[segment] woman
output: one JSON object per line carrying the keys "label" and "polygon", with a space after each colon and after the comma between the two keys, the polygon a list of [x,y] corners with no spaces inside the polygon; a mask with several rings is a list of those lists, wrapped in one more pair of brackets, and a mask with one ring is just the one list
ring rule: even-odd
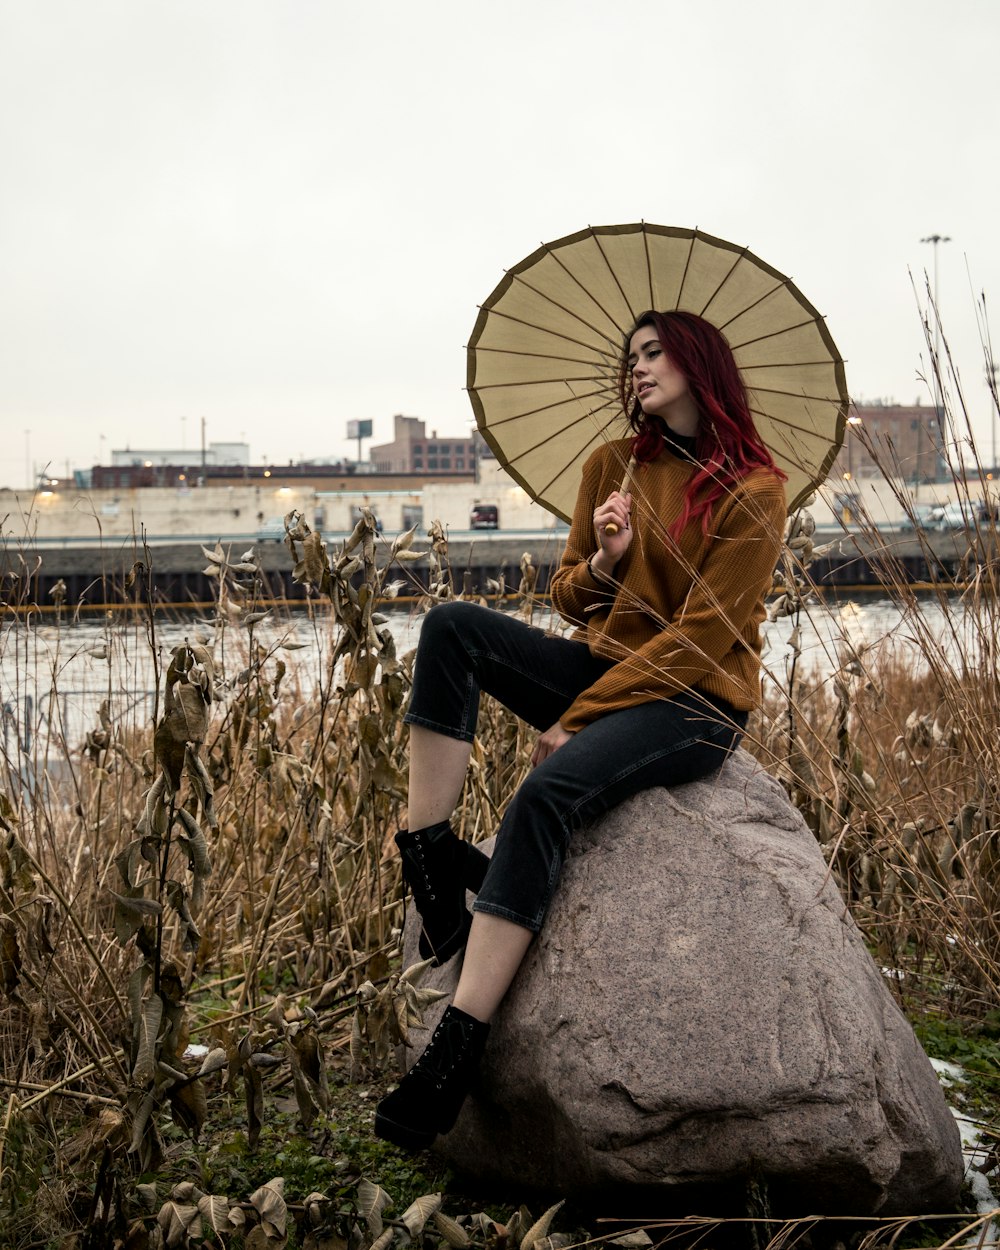
{"label": "woman", "polygon": [[[571,832],[640,790],[692,781],[718,768],[737,744],[759,693],[760,625],[780,546],[785,514],[783,478],[754,428],[743,383],[726,340],[708,321],[687,312],[645,313],[624,345],[619,392],[636,437],[600,447],[586,462],[566,550],[551,583],[553,605],[579,629],[572,639],[552,636],[494,610],[461,603],[434,607],[422,627],[407,721],[410,726],[409,830],[397,835],[404,872],[424,925],[420,954],[443,961],[467,945],[455,997],[418,1062],[377,1109],[375,1133],[409,1149],[424,1147],[454,1124],[483,1052],[491,1021],[548,909]],[[533,767],[504,814],[491,861],[454,835],[448,822],[463,788],[482,689],[542,731],[532,754]],[[630,451],[636,463],[631,492],[618,490]],[[472,918],[465,907],[465,888],[479,891]]]}

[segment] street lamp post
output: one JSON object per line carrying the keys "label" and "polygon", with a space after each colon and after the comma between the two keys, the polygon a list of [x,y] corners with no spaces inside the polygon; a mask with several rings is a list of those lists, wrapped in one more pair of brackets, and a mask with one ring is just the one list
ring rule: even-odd
{"label": "street lamp post", "polygon": [[[944,435],[942,428],[943,397],[940,385],[940,323],[938,293],[938,249],[940,244],[950,242],[952,237],[937,233],[921,238],[921,243],[930,243],[933,247],[933,292],[934,314],[934,348],[933,373],[935,408],[935,415],[941,447],[938,451],[938,457],[943,453]],[[920,456],[918,448],[918,470]],[[952,436],[954,443],[954,430]]]}

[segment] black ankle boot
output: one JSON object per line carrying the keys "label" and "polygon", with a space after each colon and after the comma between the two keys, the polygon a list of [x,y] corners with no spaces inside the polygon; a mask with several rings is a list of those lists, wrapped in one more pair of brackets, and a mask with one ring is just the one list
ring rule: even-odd
{"label": "black ankle boot", "polygon": [[423,930],[418,944],[422,959],[436,958],[442,964],[466,944],[472,917],[465,905],[465,893],[468,888],[478,893],[489,865],[489,858],[481,851],[456,837],[447,821],[415,831],[402,831],[394,838],[401,854],[404,879],[412,890],[414,902],[423,923]]}
{"label": "black ankle boot", "polygon": [[449,1005],[423,1053],[395,1090],[378,1103],[375,1119],[375,1135],[409,1150],[418,1150],[429,1146],[438,1133],[447,1133],[453,1127],[474,1078],[484,1050],[490,1026]]}

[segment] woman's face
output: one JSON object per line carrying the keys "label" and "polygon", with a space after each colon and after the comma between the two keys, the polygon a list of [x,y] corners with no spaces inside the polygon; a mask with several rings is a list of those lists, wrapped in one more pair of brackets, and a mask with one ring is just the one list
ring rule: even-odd
{"label": "woman's face", "polygon": [[631,371],[634,392],[644,414],[666,418],[679,401],[690,395],[687,379],[684,374],[672,364],[660,342],[654,326],[642,326],[630,338],[628,364]]}

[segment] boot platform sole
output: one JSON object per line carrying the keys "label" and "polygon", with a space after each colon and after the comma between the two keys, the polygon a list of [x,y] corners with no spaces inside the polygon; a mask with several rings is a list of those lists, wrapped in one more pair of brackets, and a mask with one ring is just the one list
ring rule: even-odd
{"label": "boot platform sole", "polygon": [[425,1149],[431,1145],[437,1135],[435,1130],[419,1130],[406,1125],[400,1124],[377,1111],[375,1118],[374,1129],[376,1136],[406,1150],[416,1151]]}
{"label": "boot platform sole", "polygon": [[435,958],[439,966],[447,963],[452,957],[466,946],[472,922],[472,914],[466,910],[459,926],[435,947],[428,934],[426,928],[422,929],[418,944],[419,955],[423,959]]}

